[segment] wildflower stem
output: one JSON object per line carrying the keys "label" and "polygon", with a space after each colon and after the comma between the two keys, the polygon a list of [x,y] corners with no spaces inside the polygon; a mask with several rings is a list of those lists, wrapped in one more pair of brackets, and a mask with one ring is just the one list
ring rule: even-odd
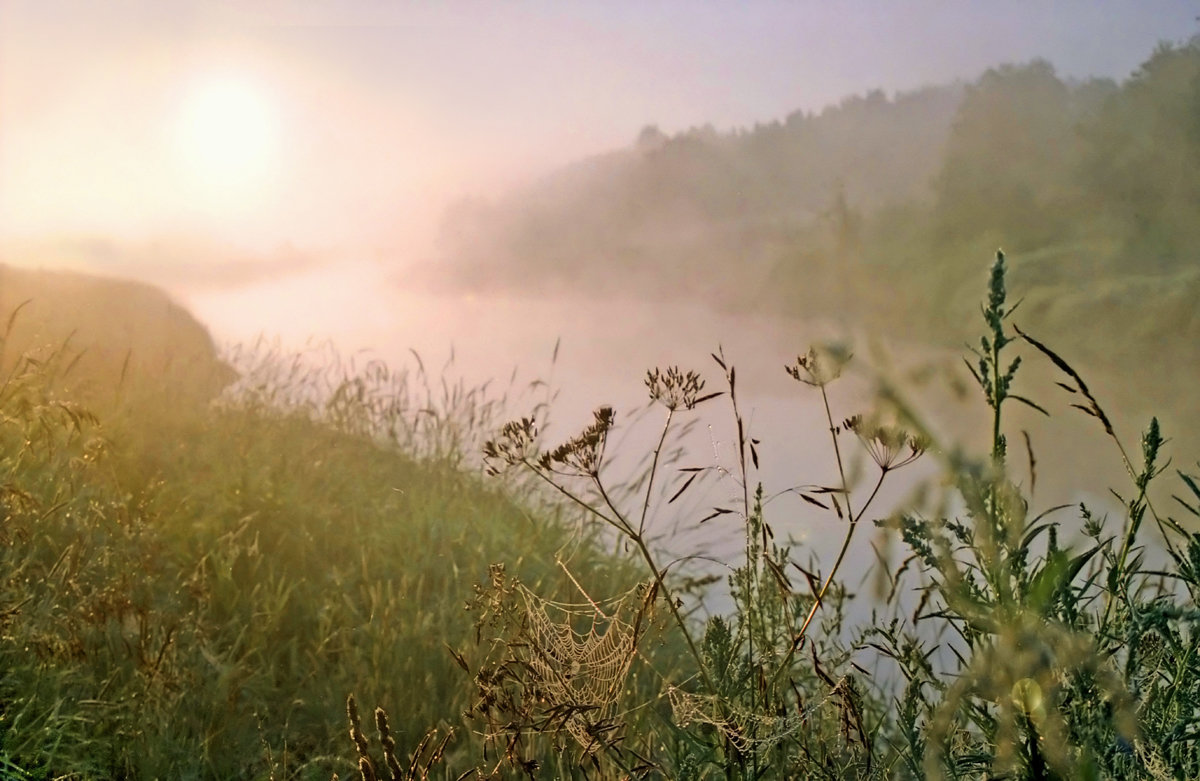
{"label": "wildflower stem", "polygon": [[665,580],[665,569],[659,567],[642,534],[634,532],[631,526],[623,518],[620,512],[615,506],[597,476],[595,483],[600,494],[606,505],[622,520],[623,526],[618,526],[635,545],[651,572],[661,593],[669,608],[698,666],[698,670],[707,690],[714,693],[717,691],[709,676],[701,654],[695,644],[686,622]]}
{"label": "wildflower stem", "polygon": [[623,534],[630,536],[634,535],[633,531],[618,514],[616,519],[611,518],[598,510],[593,506],[581,499],[551,478],[534,464],[527,460],[520,461],[536,475],[572,502]]}
{"label": "wildflower stem", "polygon": [[865,514],[876,496],[889,469],[881,468],[881,473],[875,487],[857,515],[853,514],[849,488],[844,469],[837,438],[837,428],[834,423],[825,384],[819,384],[832,440],[841,483],[841,487],[847,509],[847,515],[851,520],[839,554],[833,566],[815,597],[814,602],[801,627],[793,638],[787,653],[781,664],[777,667],[772,683],[776,683],[784,671],[788,669],[797,650],[803,641],[809,626],[823,603],[824,598],[846,555],[858,523]]}
{"label": "wildflower stem", "polygon": [[853,517],[849,489],[845,474],[837,436],[837,429],[834,424],[825,384],[821,384],[820,389],[833,446],[841,483],[841,487],[846,503],[848,516]]}
{"label": "wildflower stem", "polygon": [[888,471],[887,469],[882,469],[872,492],[857,516],[852,518],[841,548],[832,568],[826,577],[817,595],[811,608],[794,641],[793,645],[798,644],[803,638],[809,626],[823,602],[824,597],[831,585],[847,553],[858,524],[880,489]]}
{"label": "wildflower stem", "polygon": [[645,495],[638,526],[638,536],[644,534],[646,521],[658,464],[674,413],[673,409],[668,408],[667,414],[658,443],[654,451],[649,473]]}
{"label": "wildflower stem", "polygon": [[[1168,528],[1185,539],[1189,536],[1187,531],[1179,525],[1177,521],[1169,517],[1165,520],[1158,514],[1145,490],[1142,489],[1140,496],[1150,514],[1154,519],[1162,537],[1167,551],[1179,556],[1180,552],[1167,532]],[[1131,461],[1125,448],[1115,434],[1110,434],[1116,445],[1121,456],[1125,469],[1132,480],[1137,481],[1138,475]]]}

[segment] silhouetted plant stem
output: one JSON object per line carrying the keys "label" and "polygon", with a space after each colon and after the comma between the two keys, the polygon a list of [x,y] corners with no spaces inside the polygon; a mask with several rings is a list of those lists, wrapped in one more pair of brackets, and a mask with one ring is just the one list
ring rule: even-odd
{"label": "silhouetted plant stem", "polygon": [[800,642],[819,609],[825,596],[833,581],[848,551],[858,524],[865,512],[876,496],[889,470],[883,469],[871,493],[859,514],[851,520],[840,550],[830,571],[825,578],[810,610],[795,639],[795,645]]}
{"label": "silhouetted plant stem", "polygon": [[[593,480],[604,502],[622,522],[622,526],[617,527],[625,530],[626,537],[634,543],[656,582],[656,586],[667,604],[698,666],[698,671],[708,691],[717,692],[709,676],[701,654],[695,644],[685,619],[679,611],[678,604],[665,580],[666,570],[659,566],[645,541],[643,534],[633,531],[611,499],[598,476],[593,474]],[[665,440],[666,428],[661,438]]]}
{"label": "silhouetted plant stem", "polygon": [[[744,421],[740,413],[736,393],[736,368],[725,361],[723,349],[719,348],[714,358],[724,372],[737,433],[737,449],[740,479],[743,498],[743,522],[745,526],[745,608],[739,611],[744,625],[747,648],[747,658],[750,665],[755,666],[755,613],[754,606],[759,600],[761,592],[758,576],[759,562],[755,561],[751,509],[749,495],[749,480],[746,456],[746,438]],[[752,686],[749,690],[751,711],[758,711],[758,689]],[[758,777],[758,750],[751,750],[752,777]],[[762,555],[767,556],[767,544],[764,518],[758,521],[764,525]]]}
{"label": "silhouetted plant stem", "polygon": [[[644,535],[635,530],[615,505],[605,489],[597,471],[591,477],[604,503],[613,513],[612,518],[556,481],[536,464],[527,459],[520,459],[520,463],[549,485],[562,496],[616,530],[633,543],[655,579],[656,588],[660,591],[676,622],[697,665],[699,674],[707,690],[711,692],[716,691],[705,667],[702,655],[697,648],[675,598],[665,580],[665,570],[660,567],[645,542]],[[665,440],[667,431],[665,427],[659,444]]]}
{"label": "silhouetted plant stem", "polygon": [[853,514],[849,488],[838,443],[838,428],[834,423],[825,383],[818,385],[822,397],[829,430],[833,444],[841,487],[850,522],[839,553],[831,569],[824,580],[821,587],[814,596],[814,602],[800,628],[793,639],[781,665],[777,668],[774,678],[774,683],[778,681],[784,670],[788,669],[797,650],[802,644],[809,627],[823,603],[825,597],[847,553],[858,524],[875,498],[889,470],[881,466],[881,473],[871,493],[857,515]]}
{"label": "silhouetted plant stem", "polygon": [[847,515],[852,517],[853,513],[850,499],[848,483],[846,479],[838,438],[838,430],[834,423],[825,384],[820,384],[820,390],[827,421],[839,474],[839,479],[847,507]]}
{"label": "silhouetted plant stem", "polygon": [[616,519],[611,518],[598,510],[592,505],[584,501],[551,478],[534,464],[525,459],[521,463],[547,484],[570,501],[623,534],[630,536],[634,535],[633,530],[624,523],[619,514]]}
{"label": "silhouetted plant stem", "polygon": [[652,461],[649,472],[646,490],[638,526],[638,535],[644,534],[646,521],[651,500],[652,492],[660,457],[674,414],[674,409],[668,409],[665,421],[660,434],[659,440],[654,450]]}

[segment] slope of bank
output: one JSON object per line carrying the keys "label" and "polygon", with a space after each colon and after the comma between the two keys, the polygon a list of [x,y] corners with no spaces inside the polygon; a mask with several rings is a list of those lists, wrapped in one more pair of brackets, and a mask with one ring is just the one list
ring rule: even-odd
{"label": "slope of bank", "polygon": [[[446,647],[469,653],[473,617],[462,608],[495,561],[549,596],[574,593],[556,562],[561,555],[588,583],[626,588],[624,569],[592,548],[550,510],[518,503],[465,467],[463,438],[491,426],[487,399],[472,391],[452,400],[426,396],[404,375],[381,370],[337,376],[333,366],[300,369],[289,356],[259,354],[241,357],[241,383],[214,402],[182,404],[171,383],[188,381],[176,375],[126,372],[126,391],[100,415],[59,383],[55,365],[27,356],[10,360],[0,381],[0,753],[0,768],[19,768],[35,777],[120,778],[323,778],[355,772],[343,725],[347,693],[392,712],[392,727],[408,746],[430,727],[457,731],[449,751],[475,751],[462,714],[473,706],[469,682]],[[84,325],[119,324],[119,315],[103,321],[91,306],[157,297],[139,286],[93,285],[88,294],[55,276],[52,283]]]}

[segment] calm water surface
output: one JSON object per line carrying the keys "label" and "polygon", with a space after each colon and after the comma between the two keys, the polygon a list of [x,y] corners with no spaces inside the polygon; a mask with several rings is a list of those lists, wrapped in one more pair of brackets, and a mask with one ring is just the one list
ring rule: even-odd
{"label": "calm water surface", "polygon": [[[524,415],[548,394],[544,387],[528,390],[532,380],[543,380],[556,392],[546,434],[553,443],[590,423],[592,409],[603,403],[617,408],[619,426],[610,439],[610,476],[615,482],[630,474],[658,437],[665,413],[659,407],[646,411],[645,371],[655,366],[697,370],[707,381],[706,391],[726,390],[724,377],[710,355],[720,347],[737,372],[738,404],[751,436],[759,440],[760,469],[751,473],[751,489],[761,480],[768,498],[767,517],[779,540],[793,539],[800,563],[815,559],[829,566],[842,540],[846,522],[802,500],[791,488],[839,483],[820,393],[789,378],[782,368],[811,344],[845,336],[831,325],[714,312],[697,304],[463,295],[421,291],[370,263],[346,263],[240,288],[183,293],[182,298],[223,344],[248,343],[260,335],[278,337],[284,346],[300,349],[313,340],[328,340],[344,355],[380,358],[395,366],[415,364],[414,350],[430,372],[475,386],[490,381],[496,392],[510,391],[509,417]],[[700,555],[718,572],[739,561],[743,537],[739,511],[743,497],[729,397],[725,395],[678,419],[691,424],[686,436],[675,442],[680,451],[659,486],[672,494],[683,478],[678,467],[711,467],[680,501],[667,506],[665,494],[650,523],[661,548],[674,556]],[[959,363],[955,355],[893,344],[864,363],[898,363],[885,373],[898,379],[913,367],[933,367],[934,380],[929,386],[904,385],[938,427],[957,436],[988,426],[987,409],[972,395],[959,401],[940,372]],[[929,456],[886,481],[867,522],[903,504],[921,484],[936,486],[937,462]],[[829,389],[835,422],[870,408],[874,378],[861,371],[848,374]],[[858,532],[844,571],[852,588],[863,584],[877,556],[871,544],[882,540],[868,522]],[[858,475],[854,506],[859,508],[879,472],[848,436],[843,451],[849,473]],[[1101,497],[1103,486],[1038,488],[1037,508]],[[1077,423],[1054,421],[1040,448],[1061,460],[1064,444],[1079,437]],[[700,525],[698,521],[718,506],[736,510]],[[858,346],[860,357],[873,352],[869,346]],[[893,544],[892,561],[901,553]]]}

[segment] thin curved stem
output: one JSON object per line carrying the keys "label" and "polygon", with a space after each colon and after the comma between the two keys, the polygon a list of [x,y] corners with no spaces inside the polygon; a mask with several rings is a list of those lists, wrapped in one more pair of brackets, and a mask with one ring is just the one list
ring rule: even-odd
{"label": "thin curved stem", "polygon": [[888,470],[883,469],[870,496],[857,517],[854,517],[851,521],[841,548],[832,568],[826,577],[805,620],[793,641],[793,646],[803,639],[807,629],[821,606],[824,598],[834,579],[849,549],[856,527],[880,489]]}
{"label": "thin curved stem", "polygon": [[584,501],[552,479],[541,470],[527,460],[522,460],[522,463],[536,475],[572,502],[623,534],[632,536],[633,532],[618,512],[617,519],[611,518],[598,510],[590,504]]}
{"label": "thin curved stem", "polygon": [[850,523],[839,554],[833,566],[815,597],[814,603],[800,629],[795,636],[783,661],[776,670],[774,680],[778,680],[783,671],[788,668],[810,625],[823,603],[824,598],[846,555],[858,523],[865,514],[875,498],[889,469],[882,469],[875,487],[857,515],[852,510],[851,497],[837,438],[837,429],[834,423],[825,386],[823,383],[820,388],[834,449],[843,494]]}
{"label": "thin curved stem", "polygon": [[717,691],[703,662],[703,658],[695,644],[687,625],[665,580],[665,570],[660,569],[644,540],[643,535],[635,531],[612,501],[597,475],[593,475],[593,479],[605,504],[614,514],[615,518],[609,517],[552,479],[527,459],[521,462],[539,477],[572,502],[620,532],[636,545],[640,554],[655,578],[656,586],[661,592],[671,611],[698,666],[698,671],[708,691],[713,692]]}
{"label": "thin curved stem", "polygon": [[842,491],[846,502],[848,516],[853,517],[854,513],[851,508],[849,487],[846,478],[837,437],[837,430],[834,424],[825,384],[821,384],[820,389],[836,459]]}
{"label": "thin curved stem", "polygon": [[659,460],[675,410],[668,408],[668,413],[665,420],[659,440],[654,452],[649,474],[646,490],[638,526],[638,535],[644,534],[646,521]]}
{"label": "thin curved stem", "polygon": [[624,519],[619,510],[615,506],[600,480],[596,476],[595,483],[600,494],[605,503],[625,524],[625,533],[629,540],[633,542],[655,579],[656,586],[661,592],[688,646],[689,650],[697,664],[699,673],[709,692],[717,692],[708,673],[701,654],[696,646],[685,620],[665,580],[666,570],[659,567],[642,534],[634,532]]}

